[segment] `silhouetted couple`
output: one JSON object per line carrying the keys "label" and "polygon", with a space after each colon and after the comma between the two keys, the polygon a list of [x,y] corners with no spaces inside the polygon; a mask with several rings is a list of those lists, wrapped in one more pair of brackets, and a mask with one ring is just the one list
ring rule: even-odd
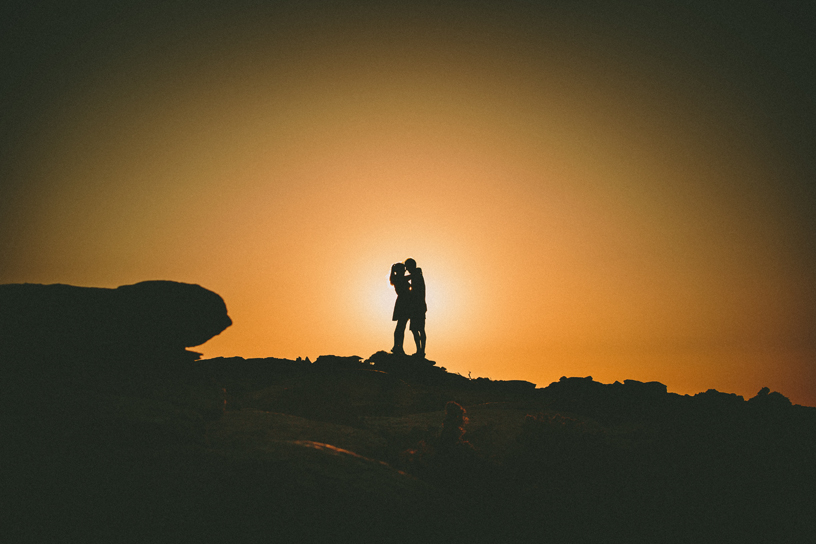
{"label": "silhouetted couple", "polygon": [[394,287],[397,294],[392,320],[397,322],[394,334],[394,346],[391,351],[395,354],[404,355],[403,344],[406,325],[410,319],[410,329],[413,334],[417,349],[416,356],[425,357],[426,336],[425,331],[425,316],[427,309],[425,298],[425,284],[422,271],[417,265],[415,259],[409,258],[403,263],[396,263],[391,266],[390,282]]}

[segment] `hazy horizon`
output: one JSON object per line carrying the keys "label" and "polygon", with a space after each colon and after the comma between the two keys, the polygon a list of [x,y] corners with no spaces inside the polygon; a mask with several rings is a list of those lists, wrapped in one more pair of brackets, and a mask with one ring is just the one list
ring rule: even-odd
{"label": "hazy horizon", "polygon": [[564,376],[591,376],[598,381],[661,381],[673,392],[691,395],[711,388],[751,398],[766,385],[797,403],[816,407],[816,136],[815,7],[753,2],[731,7],[728,3],[530,2],[210,2],[59,3],[2,8],[0,108],[0,283],[57,283],[108,288],[154,279],[196,283],[223,296],[234,325],[196,350],[214,356],[312,358],[323,354],[368,356],[392,346],[394,292],[387,279],[391,263],[413,257],[425,273],[428,297],[428,358],[465,376],[528,380],[542,387]]}

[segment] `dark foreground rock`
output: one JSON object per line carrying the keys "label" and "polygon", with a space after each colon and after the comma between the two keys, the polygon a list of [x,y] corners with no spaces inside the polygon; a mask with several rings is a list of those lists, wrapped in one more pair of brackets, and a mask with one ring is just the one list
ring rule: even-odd
{"label": "dark foreground rock", "polygon": [[[162,542],[312,542],[332,539],[386,542],[673,542],[810,541],[816,533],[816,452],[816,409],[792,405],[781,395],[764,390],[751,400],[714,391],[688,396],[668,394],[660,384],[601,384],[589,378],[566,378],[542,389],[452,377],[428,381],[426,374],[413,381],[410,368],[388,373],[358,358],[325,358],[319,365],[303,360],[231,358],[200,361],[185,369],[187,381],[223,390],[226,410],[220,417],[207,417],[206,402],[191,401],[196,388],[184,389],[182,379],[162,379],[108,393],[93,388],[55,387],[37,399],[6,406],[2,415],[3,509],[14,541],[44,541],[68,534],[73,541]],[[472,447],[450,459],[421,445],[437,443],[450,399],[467,409],[464,438]]]}
{"label": "dark foreground rock", "polygon": [[188,447],[152,453],[141,449],[117,449],[94,441],[61,447],[60,455],[37,460],[36,471],[24,468],[4,480],[4,538],[11,542],[194,542],[198,543],[325,542],[333,540],[369,542],[412,542],[457,541],[465,514],[449,503],[445,492],[384,464],[323,442],[266,440],[262,448],[212,447],[208,448]]}

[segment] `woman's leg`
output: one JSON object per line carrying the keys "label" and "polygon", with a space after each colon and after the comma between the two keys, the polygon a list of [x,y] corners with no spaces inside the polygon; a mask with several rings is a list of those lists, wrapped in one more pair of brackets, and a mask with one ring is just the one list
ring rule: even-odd
{"label": "woman's leg", "polygon": [[397,321],[396,327],[394,333],[394,345],[391,351],[395,354],[404,354],[403,346],[405,330],[408,319],[401,319]]}

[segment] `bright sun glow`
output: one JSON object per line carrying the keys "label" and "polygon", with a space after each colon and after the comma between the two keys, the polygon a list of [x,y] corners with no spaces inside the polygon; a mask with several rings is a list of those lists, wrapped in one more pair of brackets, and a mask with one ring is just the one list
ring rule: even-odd
{"label": "bright sun glow", "polygon": [[[475,300],[467,296],[467,286],[478,277],[478,272],[469,274],[469,278],[456,273],[457,265],[454,251],[444,252],[431,250],[399,253],[389,248],[370,248],[362,251],[358,258],[348,260],[357,264],[350,303],[355,304],[355,314],[360,316],[368,335],[390,339],[394,325],[391,319],[396,297],[394,288],[389,281],[390,266],[395,262],[402,262],[409,257],[414,258],[422,269],[426,284],[427,320],[433,331],[432,339],[438,340],[443,337],[449,342],[466,337],[469,333],[468,317],[472,312]],[[425,247],[432,247],[433,241],[425,241]],[[387,349],[390,345],[381,347]]]}

